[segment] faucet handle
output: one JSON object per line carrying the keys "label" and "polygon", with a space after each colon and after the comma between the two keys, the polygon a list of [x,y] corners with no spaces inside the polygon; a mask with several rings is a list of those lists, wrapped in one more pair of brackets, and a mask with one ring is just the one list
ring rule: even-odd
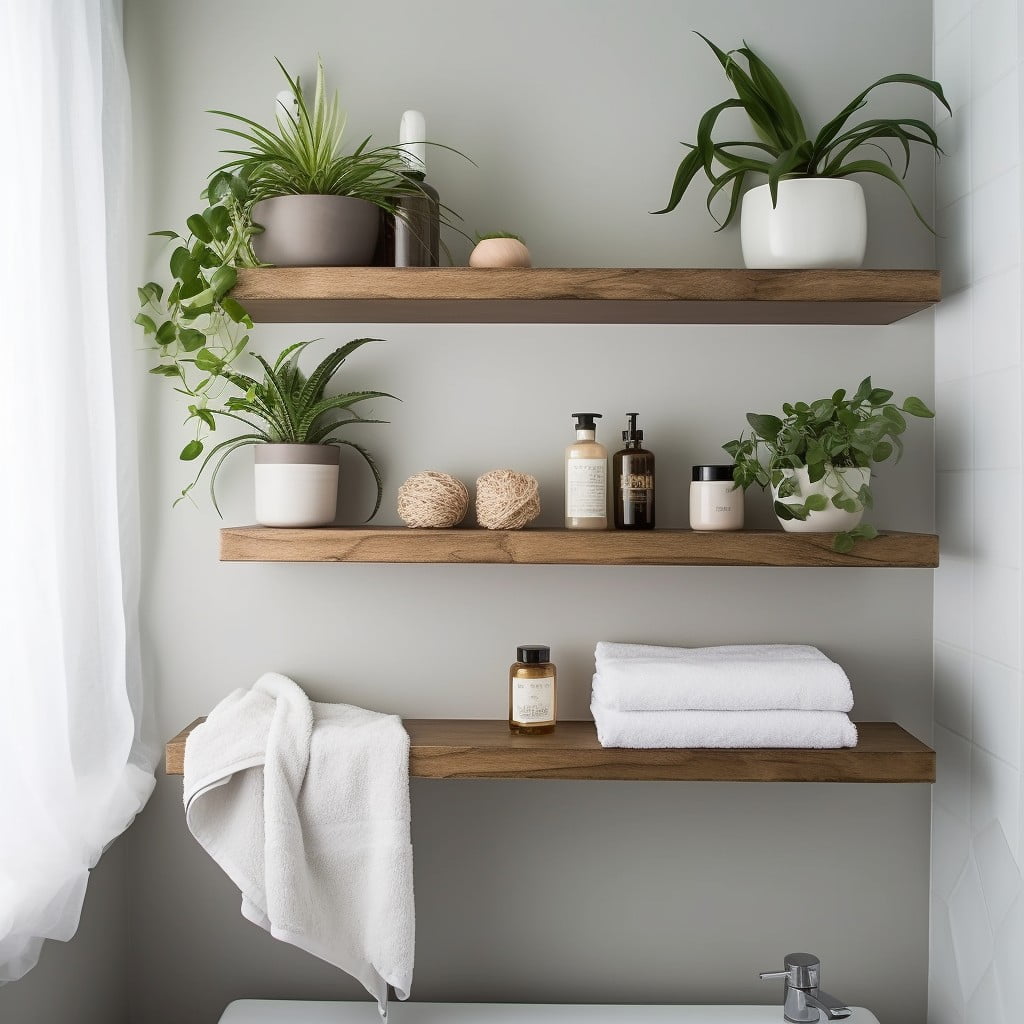
{"label": "faucet handle", "polygon": [[759,975],[761,980],[785,979],[790,987],[804,989],[817,989],[820,975],[820,961],[816,956],[806,953],[788,953],[784,959],[785,971],[763,972]]}

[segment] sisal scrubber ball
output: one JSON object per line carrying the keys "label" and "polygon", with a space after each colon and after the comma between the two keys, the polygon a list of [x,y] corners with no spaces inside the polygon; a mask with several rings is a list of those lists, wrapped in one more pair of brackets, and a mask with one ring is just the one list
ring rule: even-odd
{"label": "sisal scrubber ball", "polygon": [[476,515],[479,525],[491,530],[506,529],[521,529],[536,519],[540,513],[539,486],[535,478],[527,474],[505,469],[491,471],[478,478],[476,485]]}
{"label": "sisal scrubber ball", "polygon": [[469,504],[469,495],[466,486],[458,479],[446,473],[426,470],[407,479],[398,490],[397,512],[402,521],[408,526],[414,528],[449,528],[458,524],[465,518]]}

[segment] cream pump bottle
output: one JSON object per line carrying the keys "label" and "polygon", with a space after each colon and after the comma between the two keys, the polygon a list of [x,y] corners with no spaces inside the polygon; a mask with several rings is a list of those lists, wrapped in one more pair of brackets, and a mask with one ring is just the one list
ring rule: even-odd
{"label": "cream pump bottle", "polygon": [[596,418],[602,418],[600,413],[573,413],[573,417],[576,421],[576,441],[565,449],[565,527],[569,529],[594,530],[604,530],[608,528],[607,509],[607,449],[596,440]]}

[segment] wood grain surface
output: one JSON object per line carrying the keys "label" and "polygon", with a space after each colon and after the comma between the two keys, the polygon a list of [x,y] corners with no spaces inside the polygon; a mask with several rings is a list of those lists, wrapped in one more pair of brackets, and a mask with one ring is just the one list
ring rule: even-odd
{"label": "wood grain surface", "polygon": [[682,268],[556,268],[516,269],[336,267],[241,268],[232,294],[258,322],[588,323],[857,324],[889,324],[931,306],[941,298],[940,274],[934,270],[765,270]]}
{"label": "wood grain surface", "polygon": [[932,534],[885,532],[873,541],[860,541],[848,555],[832,551],[833,535],[788,533],[778,530],[705,533],[686,530],[622,531],[587,531],[535,528],[513,531],[490,531],[478,528],[437,530],[396,527],[333,527],[292,529],[250,526],[221,529],[221,561],[324,561],[384,563],[448,563],[630,565],[710,565],[804,567],[882,567],[933,568],[938,565],[938,538]]}
{"label": "wood grain surface", "polygon": [[[541,736],[513,736],[502,720],[405,720],[403,724],[411,737],[410,773],[413,777],[434,779],[529,778],[588,780],[785,782],[933,783],[935,779],[935,752],[893,722],[858,723],[859,741],[857,748],[821,750],[803,749],[686,749],[631,750],[600,747],[593,722],[561,721],[553,734]],[[166,774],[183,774],[186,737],[203,719],[198,719],[166,744]]]}

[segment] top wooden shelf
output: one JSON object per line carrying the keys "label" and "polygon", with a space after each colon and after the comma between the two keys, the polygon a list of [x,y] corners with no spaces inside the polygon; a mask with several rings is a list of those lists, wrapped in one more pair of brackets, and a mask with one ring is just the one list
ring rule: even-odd
{"label": "top wooden shelf", "polygon": [[564,323],[880,325],[892,323],[936,304],[942,295],[938,270],[791,270],[606,268],[471,269],[467,268],[277,267],[239,270],[234,295],[256,321],[306,323],[347,322],[402,323]]}

